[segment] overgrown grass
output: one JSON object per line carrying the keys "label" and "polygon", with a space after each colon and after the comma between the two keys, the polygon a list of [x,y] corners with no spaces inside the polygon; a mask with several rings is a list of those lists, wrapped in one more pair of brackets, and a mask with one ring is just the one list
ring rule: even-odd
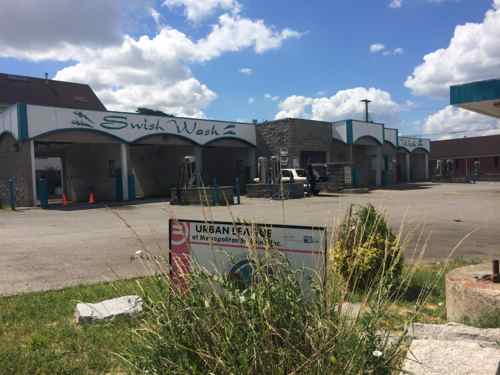
{"label": "overgrown grass", "polygon": [[[132,340],[137,338],[133,330],[139,328],[144,316],[115,320],[91,325],[77,326],[72,319],[77,301],[96,302],[106,299],[131,294],[141,295],[155,293],[157,281],[146,279],[122,281],[69,288],[57,291],[43,292],[0,298],[0,374],[123,374],[125,370],[124,363],[116,354],[131,350]],[[403,327],[412,311],[419,289],[435,282],[436,275],[442,268],[443,264],[430,264],[418,266],[408,291],[413,291],[392,307],[389,326],[394,327]],[[444,322],[445,316],[444,293],[444,278],[440,278],[430,295],[427,305],[417,317],[417,321],[440,323]],[[448,268],[461,266],[471,263],[462,260],[449,263]],[[142,287],[137,286],[139,280]],[[407,267],[404,272],[409,272]]]}
{"label": "overgrown grass", "polygon": [[[125,350],[131,339],[132,333],[138,322],[134,319],[124,318],[96,324],[79,326],[74,321],[73,314],[77,302],[97,302],[104,299],[142,292],[135,280],[76,287],[53,291],[0,298],[0,374],[99,374],[112,372],[120,367],[120,360],[111,353]],[[146,279],[140,282],[146,287],[151,283]]]}

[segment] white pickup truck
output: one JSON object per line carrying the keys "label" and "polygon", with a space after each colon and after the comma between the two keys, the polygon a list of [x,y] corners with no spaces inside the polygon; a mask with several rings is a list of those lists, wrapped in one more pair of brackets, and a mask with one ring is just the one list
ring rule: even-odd
{"label": "white pickup truck", "polygon": [[281,180],[284,182],[290,182],[290,179],[291,180],[296,183],[303,182],[305,186],[306,183],[307,185],[307,179],[306,174],[304,169],[281,169]]}

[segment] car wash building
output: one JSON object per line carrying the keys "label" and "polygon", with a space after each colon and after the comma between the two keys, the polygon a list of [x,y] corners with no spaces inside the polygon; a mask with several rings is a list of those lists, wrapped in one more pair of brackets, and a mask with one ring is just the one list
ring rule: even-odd
{"label": "car wash building", "polygon": [[[164,116],[153,116],[91,109],[84,105],[72,107],[75,101],[66,107],[34,104],[23,103],[8,104],[0,115],[0,174],[1,198],[5,201],[10,180],[15,179],[18,205],[35,205],[44,187],[40,185],[37,168],[37,160],[55,159],[60,161],[61,194],[65,194],[68,200],[75,202],[87,202],[91,193],[96,201],[115,201],[168,196],[171,188],[176,186],[179,176],[179,168],[185,156],[190,155],[195,156],[197,173],[208,186],[214,181],[220,185],[233,185],[237,176],[244,184],[254,173],[256,136],[253,124]],[[61,98],[71,90],[61,89],[61,82],[28,79],[25,86],[42,85],[42,89],[49,91],[55,86],[61,90]],[[90,102],[82,96],[81,102]]]}
{"label": "car wash building", "polygon": [[375,186],[385,186],[401,182],[424,181],[429,178],[428,161],[428,156],[430,149],[430,141],[426,139],[400,137],[397,129],[387,127],[383,124],[379,123],[351,120],[338,121],[333,123],[320,121],[297,119],[282,119],[257,125],[257,148],[259,156],[267,156],[276,155],[280,157],[282,167],[293,168],[306,168],[309,163],[339,163],[350,167],[351,173],[351,184],[356,187]]}
{"label": "car wash building", "polygon": [[[433,177],[437,179],[443,178],[448,179],[469,180],[475,173],[480,180],[500,180],[500,135],[488,135],[490,136],[468,137],[456,139],[432,141],[431,165]],[[495,118],[500,119],[500,79],[495,79],[458,85],[450,87],[450,104],[464,109]]]}

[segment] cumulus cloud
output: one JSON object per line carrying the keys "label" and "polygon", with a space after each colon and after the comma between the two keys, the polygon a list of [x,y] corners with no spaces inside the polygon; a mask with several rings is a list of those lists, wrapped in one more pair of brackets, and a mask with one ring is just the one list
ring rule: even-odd
{"label": "cumulus cloud", "polygon": [[83,1],[61,0],[25,0],[21,1],[2,1],[2,20],[0,24],[0,45],[20,49],[26,49],[41,52],[50,44],[51,48],[56,48],[60,49],[69,44],[96,47],[117,43],[121,40],[121,6],[119,2],[114,0],[89,0]]}
{"label": "cumulus cloud", "polygon": [[249,68],[242,68],[238,71],[242,74],[245,75],[252,75],[253,73],[253,69]]}
{"label": "cumulus cloud", "polygon": [[423,126],[424,133],[429,136],[436,139],[443,139],[464,136],[475,136],[496,134],[500,134],[500,120],[487,116],[479,114],[474,112],[451,106],[447,106],[441,110],[428,116],[425,120]]}
{"label": "cumulus cloud", "polygon": [[[59,31],[59,36],[49,36],[41,43],[42,49],[1,39],[1,35],[11,35],[16,33],[19,28],[17,24],[7,31],[3,22],[0,25],[0,56],[34,61],[47,60],[57,60],[71,64],[57,72],[54,79],[86,83],[90,84],[109,109],[132,111],[139,106],[145,106],[157,108],[173,114],[202,117],[204,109],[217,97],[216,93],[194,77],[190,69],[190,65],[212,60],[225,53],[236,52],[251,48],[258,54],[280,47],[286,39],[298,37],[302,34],[290,29],[277,30],[268,26],[261,20],[252,20],[237,14],[222,14],[205,37],[195,40],[175,29],[160,25],[160,16],[149,8],[149,15],[158,20],[156,35],[135,37],[124,35],[117,43],[112,38],[108,44],[95,46],[89,41],[76,42],[71,35],[68,40],[60,39],[66,34]],[[58,20],[47,18],[48,23],[57,24]]]}
{"label": "cumulus cloud", "polygon": [[393,0],[389,3],[389,7],[394,9],[401,8],[402,6],[402,0]]}
{"label": "cumulus cloud", "polygon": [[248,104],[253,104],[255,102],[255,98],[254,97],[250,97],[248,100]]}
{"label": "cumulus cloud", "polygon": [[403,48],[396,48],[392,50],[391,49],[387,49],[385,45],[381,43],[374,43],[376,44],[371,44],[369,47],[369,51],[374,54],[381,53],[385,56],[396,55],[401,55],[405,52]]}
{"label": "cumulus cloud", "polygon": [[197,45],[199,50],[199,55],[205,60],[219,56],[222,52],[238,51],[244,48],[253,48],[256,53],[260,54],[272,49],[281,47],[285,40],[293,38],[300,38],[303,34],[294,30],[286,28],[281,31],[277,31],[267,26],[263,20],[253,20],[236,15],[225,14],[220,16],[218,24],[214,25],[211,31],[207,37],[198,41]]}
{"label": "cumulus cloud", "polygon": [[154,21],[157,27],[160,27],[161,23],[161,15],[156,9],[152,8],[149,9],[150,14]]}
{"label": "cumulus cloud", "polygon": [[315,120],[334,121],[351,118],[358,119],[364,118],[364,106],[360,101],[367,98],[373,101],[369,106],[371,120],[387,123],[390,126],[400,122],[399,115],[401,111],[401,105],[394,101],[389,92],[374,88],[369,88],[359,87],[351,89],[338,91],[335,95],[328,97],[315,98],[295,95],[287,98],[278,104],[280,111],[276,114],[276,119],[282,118],[293,117],[310,118]]}
{"label": "cumulus cloud", "polygon": [[381,53],[385,56],[398,55],[402,55],[404,53],[404,49],[402,48],[396,48],[393,50],[386,50]]}
{"label": "cumulus cloud", "polygon": [[268,93],[267,93],[263,96],[267,99],[273,101],[277,101],[281,98],[278,96],[274,96]]}
{"label": "cumulus cloud", "polygon": [[498,77],[500,70],[500,0],[494,0],[493,8],[487,12],[482,23],[467,23],[456,27],[448,47],[437,50],[424,56],[423,63],[415,68],[412,74],[407,79],[405,84],[415,95],[448,96],[450,85]]}
{"label": "cumulus cloud", "polygon": [[369,49],[371,53],[377,53],[382,51],[385,50],[385,45],[380,43],[375,43],[370,45]]}
{"label": "cumulus cloud", "polygon": [[163,5],[171,9],[178,7],[184,7],[184,10],[186,18],[193,22],[197,23],[214,14],[217,10],[230,11],[233,13],[239,13],[241,6],[237,1],[233,0],[164,0]]}

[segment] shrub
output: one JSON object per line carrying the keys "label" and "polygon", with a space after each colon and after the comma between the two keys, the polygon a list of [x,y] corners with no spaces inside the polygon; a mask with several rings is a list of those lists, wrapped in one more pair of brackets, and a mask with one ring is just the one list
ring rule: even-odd
{"label": "shrub", "polygon": [[339,273],[350,288],[355,289],[366,289],[383,279],[389,287],[397,286],[400,280],[403,264],[403,259],[399,239],[392,231],[388,225],[383,214],[377,211],[371,204],[356,208],[351,206],[344,220],[339,227],[336,235],[334,244],[330,252],[332,259],[333,272]]}
{"label": "shrub", "polygon": [[131,373],[144,374],[374,374],[390,374],[398,365],[404,354],[400,341],[388,341],[389,333],[385,328],[387,296],[373,300],[373,307],[361,317],[353,317],[341,312],[342,300],[318,278],[313,281],[313,289],[306,293],[300,283],[302,270],[292,270],[284,260],[270,251],[267,256],[257,257],[252,252],[252,273],[250,286],[245,289],[224,275],[210,275],[197,268],[189,275],[187,289],[180,291],[171,284],[168,278],[158,278],[157,293],[147,295],[145,299],[146,315],[130,349],[123,357]]}

